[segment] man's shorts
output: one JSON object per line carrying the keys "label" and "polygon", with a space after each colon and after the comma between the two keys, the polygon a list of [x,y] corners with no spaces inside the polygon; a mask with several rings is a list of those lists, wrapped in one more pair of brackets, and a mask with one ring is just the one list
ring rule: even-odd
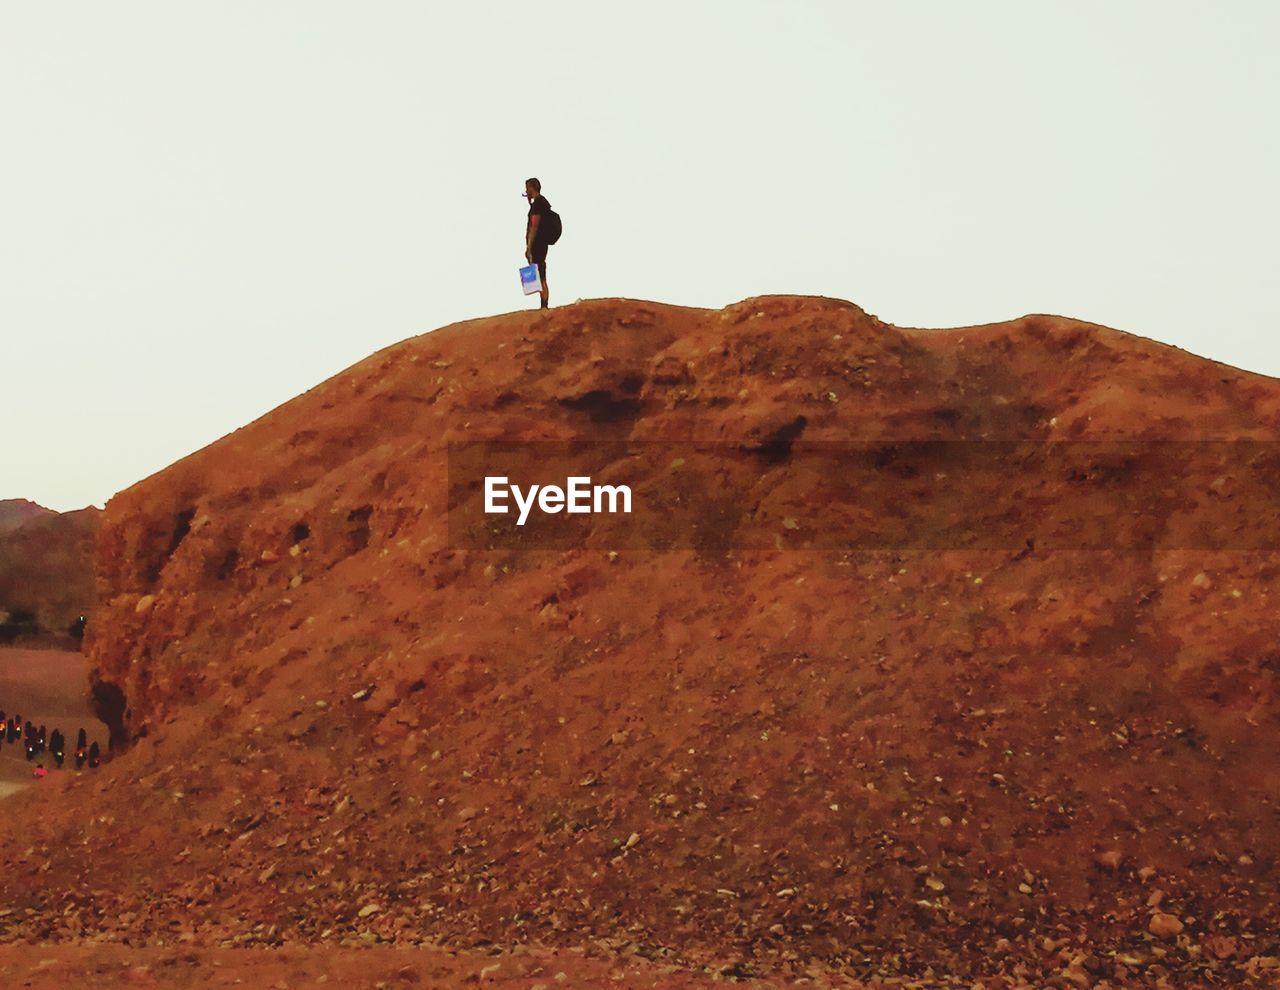
{"label": "man's shorts", "polygon": [[532,247],[531,254],[531,261],[537,265],[540,277],[545,285],[546,279],[546,264],[548,245],[535,242]]}

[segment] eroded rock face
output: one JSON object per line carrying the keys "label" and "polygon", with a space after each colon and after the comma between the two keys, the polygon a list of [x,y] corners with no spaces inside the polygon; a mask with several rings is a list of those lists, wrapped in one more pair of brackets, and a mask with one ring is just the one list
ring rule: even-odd
{"label": "eroded rock face", "polygon": [[[1165,914],[1196,940],[1274,922],[1277,762],[1275,556],[1267,553],[699,551],[466,551],[449,546],[447,443],[475,439],[729,439],[784,467],[791,443],[827,439],[1271,438],[1280,418],[1280,385],[1125,334],[1052,316],[949,331],[899,330],[839,300],[767,296],[715,312],[612,299],[458,324],[389,348],[111,500],[97,547],[102,604],[89,636],[97,695],[132,748],[102,772],[109,786],[72,788],[33,825],[37,853],[9,870],[43,869],[41,890],[79,883],[129,917],[101,922],[145,938],[174,918],[199,941],[344,939],[590,942],[697,959],[741,959],[762,970],[814,964],[976,974],[1024,963],[1085,979],[1191,966],[1188,955],[1147,956],[1149,918],[1139,867],[1159,870]],[[52,898],[25,894],[39,919]]]}

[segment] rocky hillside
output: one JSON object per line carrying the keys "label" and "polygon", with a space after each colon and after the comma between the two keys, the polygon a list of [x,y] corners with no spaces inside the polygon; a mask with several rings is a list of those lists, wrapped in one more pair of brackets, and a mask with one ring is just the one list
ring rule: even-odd
{"label": "rocky hillside", "polygon": [[[1277,966],[1280,619],[1280,561],[1269,551],[757,550],[465,550],[449,543],[449,442],[480,439],[723,440],[750,446],[786,439],[1274,439],[1280,426],[1280,384],[1107,328],[1046,316],[946,331],[893,328],[845,301],[767,296],[714,312],[615,299],[460,323],[391,347],[110,501],[97,544],[102,602],[88,640],[101,713],[132,746],[95,777],[60,780],[0,826],[10,910],[0,921],[11,938],[221,946],[394,943],[506,948],[534,942],[738,975],[912,976],[918,985],[1151,986],[1243,985]],[[787,481],[786,456],[769,464],[770,484]],[[896,481],[869,495],[892,504]]]}
{"label": "rocky hillside", "polygon": [[67,646],[82,633],[77,620],[91,611],[97,598],[93,570],[93,546],[102,512],[94,507],[60,514],[26,501],[12,500],[0,503],[0,642],[45,642]]}

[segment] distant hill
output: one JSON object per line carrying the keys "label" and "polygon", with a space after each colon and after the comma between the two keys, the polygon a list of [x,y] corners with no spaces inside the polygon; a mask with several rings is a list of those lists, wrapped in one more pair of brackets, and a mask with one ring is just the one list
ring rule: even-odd
{"label": "distant hill", "polygon": [[0,501],[0,643],[44,642],[50,645],[70,645],[80,637],[76,621],[91,610],[96,600],[92,556],[101,510],[91,507],[61,514],[24,500]]}
{"label": "distant hill", "polygon": [[24,499],[0,500],[0,535],[7,533],[32,520],[57,515],[56,511],[45,508],[34,502]]}

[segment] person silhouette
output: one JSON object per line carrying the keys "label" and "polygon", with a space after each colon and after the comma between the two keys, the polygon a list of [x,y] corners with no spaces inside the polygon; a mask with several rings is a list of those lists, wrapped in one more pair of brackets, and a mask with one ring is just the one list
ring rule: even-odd
{"label": "person silhouette", "polygon": [[526,231],[526,261],[537,266],[541,282],[540,299],[540,309],[549,308],[549,291],[547,283],[546,263],[548,246],[558,237],[552,229],[558,218],[553,219],[553,212],[549,203],[541,194],[541,184],[537,178],[526,179],[524,195],[530,203]]}
{"label": "person silhouette", "polygon": [[51,734],[49,747],[58,768],[63,766],[65,755],[65,740],[60,730],[55,728]]}

